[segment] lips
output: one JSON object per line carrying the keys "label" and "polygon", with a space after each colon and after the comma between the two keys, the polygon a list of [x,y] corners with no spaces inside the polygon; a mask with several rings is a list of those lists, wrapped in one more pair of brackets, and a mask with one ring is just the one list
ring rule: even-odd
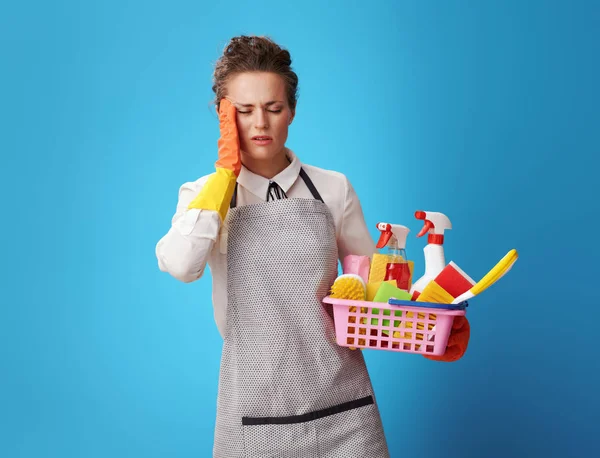
{"label": "lips", "polygon": [[268,136],[256,136],[252,137],[252,140],[257,140],[261,141],[272,140],[272,137]]}

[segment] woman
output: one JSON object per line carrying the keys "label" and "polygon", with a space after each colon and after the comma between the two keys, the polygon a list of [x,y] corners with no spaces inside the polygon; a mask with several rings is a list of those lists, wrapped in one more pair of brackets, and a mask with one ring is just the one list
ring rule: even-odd
{"label": "woman", "polygon": [[298,78],[292,70],[290,54],[266,37],[233,37],[216,65],[214,89],[220,123],[216,172],[181,187],[177,209],[170,231],[159,241],[156,251],[160,269],[187,283],[201,277],[207,261],[213,275],[213,302],[216,323],[224,340],[220,374],[213,456],[225,458],[270,456],[382,458],[389,456],[380,416],[362,353],[336,345],[332,319],[321,303],[337,275],[337,262],[349,254],[372,255],[376,250],[364,220],[361,204],[345,175],[304,164],[285,145],[289,127],[295,116]]}

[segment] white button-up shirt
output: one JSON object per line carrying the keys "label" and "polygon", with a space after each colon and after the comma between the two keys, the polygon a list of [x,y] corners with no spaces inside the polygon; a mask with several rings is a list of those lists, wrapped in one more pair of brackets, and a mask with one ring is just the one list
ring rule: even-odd
{"label": "white button-up shirt", "polygon": [[[169,230],[160,240],[155,248],[160,270],[168,273],[187,284],[202,277],[207,262],[212,274],[213,284],[213,304],[215,320],[221,336],[225,334],[227,301],[227,244],[226,235],[227,219],[223,225],[217,212],[208,210],[188,209],[188,205],[197,195],[210,175],[206,175],[193,182],[184,183],[180,188],[177,208]],[[371,256],[377,250],[366,225],[361,205],[355,192],[346,176],[338,172],[323,169],[301,163],[293,151],[287,150],[290,163],[282,172],[272,178],[285,192],[289,198],[314,198],[299,174],[301,167],[305,170],[331,212],[334,220],[340,262],[349,254]],[[255,174],[242,166],[238,179],[237,206],[241,206],[266,201],[269,179]]]}

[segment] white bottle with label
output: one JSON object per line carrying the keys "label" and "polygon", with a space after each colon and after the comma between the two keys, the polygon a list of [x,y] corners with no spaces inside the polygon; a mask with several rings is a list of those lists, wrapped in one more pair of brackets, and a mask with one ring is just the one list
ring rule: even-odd
{"label": "white bottle with label", "polygon": [[410,290],[413,302],[417,298],[428,283],[434,279],[443,270],[446,265],[443,245],[444,237],[444,231],[452,228],[451,222],[447,216],[438,212],[416,211],[415,216],[417,219],[424,220],[424,226],[416,237],[420,237],[428,233],[428,244],[424,247],[425,267],[425,271],[424,275],[414,282]]}

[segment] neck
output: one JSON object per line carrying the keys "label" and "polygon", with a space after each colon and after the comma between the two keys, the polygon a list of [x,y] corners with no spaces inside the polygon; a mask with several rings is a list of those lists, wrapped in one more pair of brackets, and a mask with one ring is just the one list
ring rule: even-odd
{"label": "neck", "polygon": [[284,170],[290,163],[286,154],[287,149],[283,147],[282,151],[273,158],[267,159],[259,159],[253,158],[246,154],[245,152],[241,151],[242,164],[253,173],[268,179],[272,178]]}

